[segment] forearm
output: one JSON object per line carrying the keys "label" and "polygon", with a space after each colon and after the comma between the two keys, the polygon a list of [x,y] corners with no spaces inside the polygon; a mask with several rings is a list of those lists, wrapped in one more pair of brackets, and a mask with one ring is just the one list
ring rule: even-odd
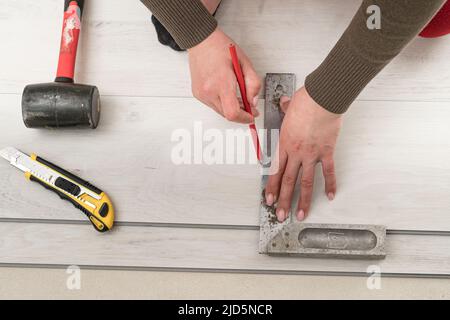
{"label": "forearm", "polygon": [[[425,1],[413,0],[365,0],[362,4],[346,31],[321,65],[306,78],[305,87],[310,96],[321,106],[334,113],[344,113],[364,88],[423,28],[443,4],[446,0],[429,0]],[[369,16],[366,12],[367,8],[372,5],[378,5],[381,10],[381,29],[370,30],[367,25],[367,20]]]}
{"label": "forearm", "polygon": [[200,0],[140,0],[156,17],[165,27],[169,31],[176,42],[181,48],[186,49],[196,46],[210,35],[217,27],[217,22],[214,18],[203,5]]}

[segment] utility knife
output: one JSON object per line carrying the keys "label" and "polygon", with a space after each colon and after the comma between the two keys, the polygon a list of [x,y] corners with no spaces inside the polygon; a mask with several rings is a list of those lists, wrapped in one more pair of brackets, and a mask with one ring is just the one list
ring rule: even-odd
{"label": "utility knife", "polygon": [[114,209],[111,201],[107,194],[98,188],[67,171],[50,162],[43,159],[34,154],[28,155],[12,147],[8,147],[0,151],[0,156],[7,160],[12,165],[24,172],[27,179],[38,183],[45,188],[58,194],[60,198],[69,201],[78,209],[84,213],[97,231],[101,232],[105,232],[111,229],[114,223]]}

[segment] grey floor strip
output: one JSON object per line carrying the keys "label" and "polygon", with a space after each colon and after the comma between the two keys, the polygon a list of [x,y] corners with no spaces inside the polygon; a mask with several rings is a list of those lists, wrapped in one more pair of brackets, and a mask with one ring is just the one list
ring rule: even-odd
{"label": "grey floor strip", "polygon": [[[188,228],[205,229],[246,230],[250,230],[255,231],[259,230],[259,226],[243,225],[233,225],[211,224],[200,224],[178,223],[170,223],[148,222],[136,222],[120,221],[116,221],[114,225],[118,227],[122,226],[131,227],[146,227],[169,228]],[[91,225],[88,221],[78,220],[49,219],[26,219],[4,218],[0,218],[0,223],[23,223],[50,224],[54,224]]]}
{"label": "grey floor strip", "polygon": [[[361,277],[368,277],[370,274],[362,272],[347,272],[313,271],[297,271],[275,270],[262,270],[240,269],[222,269],[200,268],[186,268],[144,267],[122,266],[111,266],[89,265],[76,265],[81,268],[79,269],[92,270],[132,271],[186,272],[207,273],[247,274],[260,274],[283,275],[299,275],[322,276],[338,276]],[[399,278],[422,278],[445,279],[450,279],[450,274],[419,274],[397,273],[382,273],[380,277]],[[52,264],[15,264],[0,263],[0,268],[29,268],[52,269],[65,269],[69,267],[69,265]]]}
{"label": "grey floor strip", "polygon": [[[170,228],[182,228],[205,229],[244,230],[258,231],[260,228],[259,226],[243,225],[234,225],[212,224],[200,224],[178,223],[141,222],[117,221],[114,226],[139,227]],[[0,223],[25,223],[48,224],[90,225],[89,221],[77,220],[47,219],[26,219],[4,218],[0,218]],[[450,231],[440,230],[411,230],[390,229],[386,230],[388,235],[412,235],[435,236],[450,236]]]}

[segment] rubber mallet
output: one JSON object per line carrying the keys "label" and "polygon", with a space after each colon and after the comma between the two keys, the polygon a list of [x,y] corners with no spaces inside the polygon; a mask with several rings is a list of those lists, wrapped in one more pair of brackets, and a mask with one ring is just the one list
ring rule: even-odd
{"label": "rubber mallet", "polygon": [[93,129],[97,127],[100,117],[100,96],[97,87],[88,85],[74,84],[74,74],[78,42],[80,34],[82,14],[84,5],[84,0],[72,1],[65,0],[64,9],[64,17],[57,75],[55,82],[51,83],[29,85],[25,87],[22,98],[22,110],[23,120],[26,126],[30,128],[49,127],[69,127],[74,126],[89,127]]}

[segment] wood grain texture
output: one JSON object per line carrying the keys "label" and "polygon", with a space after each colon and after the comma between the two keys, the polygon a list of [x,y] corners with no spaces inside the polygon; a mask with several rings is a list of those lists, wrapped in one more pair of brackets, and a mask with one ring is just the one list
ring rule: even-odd
{"label": "wood grain texture", "polygon": [[[191,135],[196,121],[201,121],[204,129],[213,128],[223,131],[232,128],[247,128],[239,125],[228,123],[210,110],[202,106],[193,99],[163,98],[152,99],[107,97],[103,98],[103,111],[100,127],[96,130],[30,130],[23,126],[20,110],[20,96],[4,95],[0,98],[2,131],[0,146],[12,145],[28,153],[34,152],[97,185],[112,197],[118,221],[193,223],[240,224],[241,216],[245,215],[244,224],[255,221],[259,190],[259,172],[256,165],[174,165],[171,159],[172,147],[177,144],[170,139],[174,130],[185,128]],[[26,181],[21,173],[2,160],[0,164],[0,216],[11,218],[60,219],[79,220],[85,217],[67,203],[39,187]]]}
{"label": "wood grain texture", "polygon": [[[26,152],[34,152],[89,180],[110,194],[116,207],[118,222],[200,224],[257,227],[260,178],[256,165],[174,165],[170,156],[174,143],[170,140],[174,130],[183,128],[193,135],[194,122],[201,121],[204,130],[212,128],[222,131],[244,127],[226,122],[191,97],[187,55],[171,51],[157,42],[149,13],[139,1],[102,0],[87,1],[77,72],[77,81],[97,85],[102,95],[103,112],[98,130],[30,130],[23,127],[20,109],[20,94],[26,84],[52,81],[56,68],[62,17],[61,0],[8,1],[0,6],[0,37],[3,41],[0,56],[0,147],[12,145]],[[336,156],[339,189],[335,201],[329,203],[323,193],[323,179],[317,174],[313,206],[308,222],[385,224],[390,229],[450,230],[450,145],[449,136],[450,66],[447,62],[450,43],[447,38],[437,39],[417,39],[367,87],[346,117]],[[320,271],[365,273],[368,265],[374,262],[277,258],[257,254],[258,231],[121,226],[104,235],[98,234],[88,225],[0,222],[0,264],[77,265],[284,272]],[[352,17],[360,1],[308,0],[228,0],[223,3],[218,14],[220,24],[248,53],[260,75],[270,72],[294,72],[301,86],[302,79],[322,61]],[[83,216],[71,206],[37,185],[27,182],[21,173],[0,160],[0,219],[19,219],[84,220]],[[450,240],[446,236],[392,236],[388,238],[388,258],[380,263],[383,273],[450,275]]]}
{"label": "wood grain texture", "polygon": [[[224,133],[226,129],[245,127],[227,122],[193,99],[185,98],[103,97],[103,111],[101,123],[97,130],[30,130],[23,127],[20,111],[20,95],[0,95],[0,119],[1,127],[0,146],[13,145],[27,153],[34,152],[89,180],[110,194],[116,207],[118,221],[258,226],[260,173],[256,165],[174,165],[171,159],[172,148],[177,144],[170,139],[174,130],[183,128],[194,137],[194,123],[201,121],[203,129],[214,128]],[[427,102],[370,102],[359,101],[346,117],[336,156],[338,191],[335,201],[329,203],[324,194],[323,180],[318,166],[312,211],[307,221],[315,223],[341,223],[384,224],[390,229],[450,230],[450,161],[450,128],[447,123],[450,118],[450,110],[447,103]],[[24,179],[21,173],[0,160],[0,218],[60,219],[80,220],[85,218],[69,204]],[[250,145],[246,152],[254,151]]]}
{"label": "wood grain texture", "polygon": [[[157,41],[148,10],[137,0],[125,2],[118,0],[97,0],[88,2],[86,7],[80,52],[78,60],[77,78],[79,82],[98,85],[102,94],[137,96],[170,96],[187,97],[191,95],[187,57],[185,53],[177,53],[160,45]],[[268,72],[295,72],[300,86],[305,76],[320,64],[348,24],[361,1],[307,0],[255,0],[251,1],[229,0],[223,3],[218,13],[219,25],[245,49],[261,76]],[[0,93],[21,93],[25,84],[51,81],[55,74],[61,26],[61,2],[56,0],[44,0],[34,3],[30,1],[10,1],[0,6],[0,37],[3,41],[0,63]],[[375,79],[369,85],[359,98],[366,100],[394,100],[437,101],[450,99],[450,65],[448,59],[450,44],[449,38],[431,39],[416,38],[404,52]]]}
{"label": "wood grain texture", "polygon": [[72,225],[44,224],[0,223],[0,264],[72,265],[123,267],[170,268],[205,270],[274,272],[347,272],[366,273],[369,266],[375,265],[381,268],[382,274],[435,275],[450,275],[450,237],[436,236],[389,236],[387,242],[387,259],[379,261],[364,261],[356,260],[288,258],[273,257],[257,254],[258,231],[238,230],[136,227],[118,227],[111,233],[102,235],[92,232],[89,226]]}

